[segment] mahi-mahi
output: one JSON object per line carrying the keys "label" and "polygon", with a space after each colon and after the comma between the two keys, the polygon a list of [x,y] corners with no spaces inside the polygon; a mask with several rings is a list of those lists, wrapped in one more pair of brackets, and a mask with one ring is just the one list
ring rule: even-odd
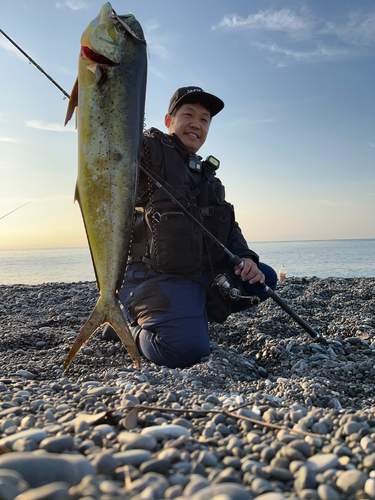
{"label": "mahi-mahi", "polygon": [[78,174],[75,198],[79,203],[86,231],[100,296],[96,305],[87,322],[82,328],[65,360],[64,371],[68,368],[76,354],[101,325],[108,323],[114,328],[136,365],[140,367],[140,356],[123,315],[117,295],[124,279],[129,251],[135,203],[138,167],[141,153],[144,117],[147,65],[146,44],[141,26],[133,15],[118,16],[108,2],[102,7],[99,16],[92,21],[82,35],[77,79],[70,98],[66,120],[67,124],[77,107],[78,155]]}

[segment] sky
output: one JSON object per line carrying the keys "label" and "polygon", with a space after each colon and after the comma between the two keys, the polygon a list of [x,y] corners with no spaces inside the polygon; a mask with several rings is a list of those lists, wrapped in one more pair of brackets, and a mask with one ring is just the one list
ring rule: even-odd
{"label": "sky", "polygon": [[[375,238],[375,4],[373,0],[308,0],[304,1],[254,0],[191,0],[187,2],[164,0],[112,0],[112,6],[119,15],[133,13],[143,27],[148,45],[148,75],[145,116],[146,128],[156,127],[164,131],[164,119],[170,98],[177,88],[190,85],[199,86],[223,99],[226,108],[212,120],[208,138],[199,153],[203,158],[211,154],[220,160],[218,175],[226,187],[227,200],[234,204],[237,218],[247,242],[297,240]],[[0,34],[0,249],[71,247],[87,246],[86,237],[79,207],[73,203],[77,168],[77,138],[73,120],[64,128],[67,101],[59,90]],[[99,12],[104,0],[0,0],[0,27],[69,94],[76,78],[81,34]]]}

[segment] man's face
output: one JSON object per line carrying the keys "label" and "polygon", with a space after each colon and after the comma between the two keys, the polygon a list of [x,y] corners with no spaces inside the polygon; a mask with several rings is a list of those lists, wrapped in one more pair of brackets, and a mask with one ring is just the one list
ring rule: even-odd
{"label": "man's face", "polygon": [[175,133],[187,148],[191,152],[195,153],[199,150],[206,140],[210,124],[210,112],[200,104],[192,104],[188,103],[182,105],[174,116],[167,114],[165,118],[165,125],[168,129],[169,134]]}

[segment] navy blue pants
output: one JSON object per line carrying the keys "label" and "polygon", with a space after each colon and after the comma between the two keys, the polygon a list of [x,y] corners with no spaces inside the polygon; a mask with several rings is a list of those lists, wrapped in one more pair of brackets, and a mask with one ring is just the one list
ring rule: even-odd
{"label": "navy blue pants", "polygon": [[[120,300],[124,306],[124,311],[134,338],[141,354],[154,363],[172,368],[189,366],[200,361],[201,358],[209,355],[209,338],[207,314],[205,309],[206,295],[205,288],[199,283],[178,275],[160,275],[141,262],[128,266],[124,283],[119,295]],[[246,295],[259,297],[260,301],[266,300],[268,296],[262,288],[255,284],[251,285],[247,282],[243,282],[243,288]],[[265,275],[267,284],[272,290],[276,288],[277,276],[274,270],[265,264],[260,263],[259,268]]]}

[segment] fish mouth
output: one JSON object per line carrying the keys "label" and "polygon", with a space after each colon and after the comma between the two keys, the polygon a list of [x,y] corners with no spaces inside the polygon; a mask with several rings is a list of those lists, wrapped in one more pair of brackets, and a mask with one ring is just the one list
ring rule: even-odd
{"label": "fish mouth", "polygon": [[135,31],[130,26],[127,21],[135,20],[134,16],[132,14],[124,15],[117,15],[117,14],[113,8],[112,9],[110,16],[109,14],[109,19],[114,23],[120,23],[125,30],[135,39],[141,42],[146,43],[144,39],[139,37]]}
{"label": "fish mouth", "polygon": [[103,65],[112,66],[118,65],[118,63],[108,58],[101,54],[95,52],[87,46],[81,46],[81,50],[84,56],[89,60],[95,63]]}

